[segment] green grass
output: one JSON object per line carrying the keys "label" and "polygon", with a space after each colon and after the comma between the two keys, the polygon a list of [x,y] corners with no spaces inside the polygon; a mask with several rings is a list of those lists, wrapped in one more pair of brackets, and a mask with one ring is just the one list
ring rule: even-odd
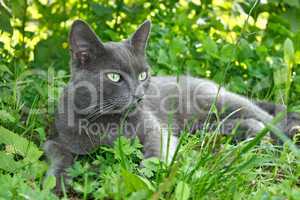
{"label": "green grass", "polygon": [[76,162],[70,173],[74,178],[72,184],[74,190],[79,196],[84,197],[90,196],[96,199],[101,199],[105,197],[116,199],[228,199],[259,199],[263,198],[268,199],[277,198],[288,199],[299,199],[300,191],[298,186],[300,173],[299,169],[299,160],[290,150],[287,145],[282,148],[274,146],[268,143],[263,143],[256,146],[250,141],[246,141],[236,145],[231,145],[225,141],[215,143],[212,134],[204,137],[199,135],[185,138],[173,165],[169,166],[156,159],[145,160],[144,163],[145,168],[140,168],[139,163],[141,160],[140,146],[136,139],[133,143],[121,137],[122,146],[128,168],[124,169],[121,164],[121,157],[118,148],[118,142],[116,142],[114,148],[103,148],[93,155],[93,159],[84,159]]}

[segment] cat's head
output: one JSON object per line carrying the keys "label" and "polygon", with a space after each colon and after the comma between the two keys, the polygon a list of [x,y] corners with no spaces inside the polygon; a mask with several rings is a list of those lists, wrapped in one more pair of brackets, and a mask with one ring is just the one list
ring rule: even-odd
{"label": "cat's head", "polygon": [[146,21],[127,39],[121,42],[102,42],[88,24],[80,20],[76,20],[73,24],[70,31],[69,40],[71,52],[71,65],[72,77],[71,84],[76,85],[75,98],[75,105],[81,109],[92,108],[91,111],[96,110],[92,106],[97,105],[108,112],[110,112],[110,108],[114,110],[121,110],[141,100],[148,86],[150,77],[149,67],[146,61],[145,50],[151,27],[150,21]]}

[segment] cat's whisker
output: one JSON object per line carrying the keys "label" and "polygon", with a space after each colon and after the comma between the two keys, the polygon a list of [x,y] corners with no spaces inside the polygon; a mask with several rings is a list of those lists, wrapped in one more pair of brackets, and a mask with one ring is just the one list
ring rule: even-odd
{"label": "cat's whisker", "polygon": [[108,105],[105,107],[98,110],[92,114],[87,117],[87,119],[91,120],[92,121],[96,120],[98,118],[102,115],[114,109],[115,107],[115,105],[111,104],[109,105]]}
{"label": "cat's whisker", "polygon": [[111,103],[108,103],[104,104],[96,105],[96,106],[91,108],[90,111],[96,107],[98,109],[96,109],[92,112],[87,115],[89,116],[95,114],[95,113],[104,108],[111,105]]}
{"label": "cat's whisker", "polygon": [[85,112],[89,112],[94,109],[94,108],[98,106],[97,104],[95,105],[93,105],[83,109],[82,111]]}
{"label": "cat's whisker", "polygon": [[113,105],[111,106],[106,108],[101,111],[102,112],[98,114],[100,115],[97,117],[99,117],[104,114],[108,113],[113,110],[115,109],[115,105]]}
{"label": "cat's whisker", "polygon": [[100,111],[101,112],[102,109],[100,108],[96,110],[88,115],[87,114],[87,119],[90,119],[97,115]]}
{"label": "cat's whisker", "polygon": [[101,115],[110,111],[114,109],[115,107],[115,105],[111,104],[111,105],[104,108],[100,110],[99,111],[100,116]]}
{"label": "cat's whisker", "polygon": [[90,111],[96,107],[98,106],[102,107],[100,106],[106,106],[104,105],[110,104],[110,100],[108,98],[107,100],[105,99],[101,101],[100,104],[98,104],[96,103],[83,109],[83,111],[89,112]]}

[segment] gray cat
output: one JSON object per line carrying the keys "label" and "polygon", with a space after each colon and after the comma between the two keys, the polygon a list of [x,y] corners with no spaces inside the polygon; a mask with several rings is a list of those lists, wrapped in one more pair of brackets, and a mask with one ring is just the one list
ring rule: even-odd
{"label": "gray cat", "polygon": [[[122,134],[129,138],[138,137],[143,145],[144,158],[158,157],[167,162],[171,160],[174,154],[180,134],[183,129],[191,127],[195,130],[206,123],[212,107],[220,113],[219,117],[225,127],[230,124],[230,129],[238,125],[248,132],[246,137],[251,136],[263,129],[267,123],[271,123],[274,113],[265,111],[248,99],[239,95],[230,92],[211,81],[187,76],[175,77],[150,77],[150,68],[146,61],[145,50],[151,26],[150,21],[145,21],[130,38],[122,42],[111,42],[103,43],[85,22],[78,20],[73,23],[69,38],[71,50],[71,79],[68,85],[64,88],[55,120],[55,128],[57,135],[45,143],[44,147],[47,157],[52,161],[47,175],[55,175],[57,179],[57,191],[61,188],[61,177],[66,177],[65,169],[73,164],[73,155],[81,155],[88,154],[101,145],[111,145],[118,135]],[[168,135],[171,131],[170,138],[168,143]]]}

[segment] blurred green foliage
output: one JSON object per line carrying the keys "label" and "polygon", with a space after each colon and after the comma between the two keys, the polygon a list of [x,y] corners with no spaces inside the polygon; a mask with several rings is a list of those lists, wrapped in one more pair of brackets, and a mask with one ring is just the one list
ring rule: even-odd
{"label": "blurred green foliage", "polygon": [[[298,0],[265,0],[261,1],[247,0],[224,1],[220,0],[195,0],[189,1],[179,0],[157,1],[129,0],[123,1],[89,0],[3,0],[0,9],[1,14],[0,25],[1,30],[0,39],[0,55],[1,63],[0,68],[1,82],[6,83],[30,69],[42,69],[46,72],[52,67],[55,73],[68,74],[68,66],[69,58],[67,37],[70,25],[74,19],[80,18],[86,20],[92,26],[103,41],[118,41],[128,37],[144,19],[151,19],[153,23],[148,55],[154,74],[174,74],[189,73],[196,76],[207,77],[226,85],[233,91],[251,96],[276,100],[280,99],[278,91],[287,80],[285,74],[288,63],[283,59],[283,44],[288,37],[294,47],[294,58],[291,76],[293,80],[291,85],[290,102],[295,103],[299,102],[300,86],[300,71],[299,67],[300,59],[300,4]],[[44,97],[43,91],[36,88],[34,93]],[[26,94],[27,100],[32,102],[35,95]]]}

